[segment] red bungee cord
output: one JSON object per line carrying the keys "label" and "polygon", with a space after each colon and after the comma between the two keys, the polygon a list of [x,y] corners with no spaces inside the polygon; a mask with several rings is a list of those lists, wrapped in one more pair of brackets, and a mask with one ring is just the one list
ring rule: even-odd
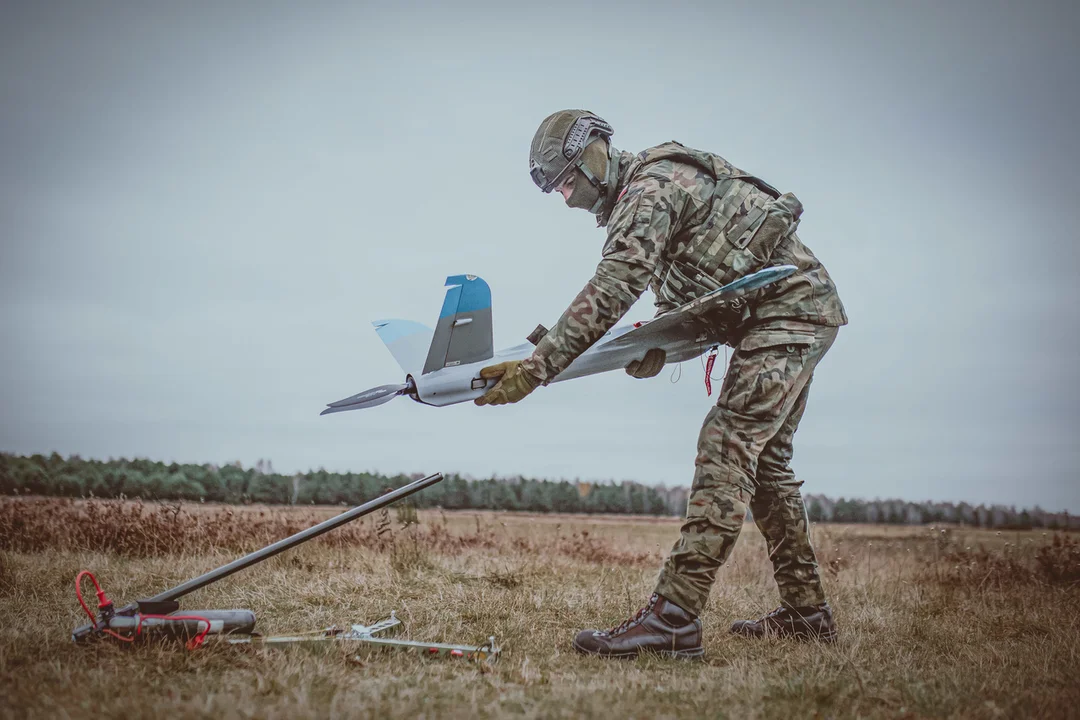
{"label": "red bungee cord", "polygon": [[[103,632],[115,638],[124,642],[132,643],[140,633],[143,621],[150,619],[177,620],[190,620],[205,623],[206,627],[186,643],[187,650],[193,650],[201,645],[204,641],[211,628],[211,622],[206,618],[198,616],[142,614],[136,627],[134,635],[130,637],[122,635],[109,628],[102,628]],[[83,598],[81,591],[81,583],[84,577],[89,577],[94,586],[98,600],[98,609],[102,611],[112,610],[112,603],[108,598],[93,574],[86,570],[78,572],[75,582],[75,588],[78,601],[93,626],[97,621],[93,612],[89,608]]]}
{"label": "red bungee cord", "polygon": [[[86,570],[82,570],[78,574],[75,581],[75,588],[78,601],[84,611],[87,615],[92,625],[97,623],[95,615],[89,608],[83,598],[81,591],[81,583],[84,577],[89,577],[95,588],[98,600],[98,609],[103,610],[111,608],[112,604],[96,579],[92,573]],[[134,637],[126,637],[108,628],[103,628],[103,632],[119,640],[126,642],[134,642]]]}

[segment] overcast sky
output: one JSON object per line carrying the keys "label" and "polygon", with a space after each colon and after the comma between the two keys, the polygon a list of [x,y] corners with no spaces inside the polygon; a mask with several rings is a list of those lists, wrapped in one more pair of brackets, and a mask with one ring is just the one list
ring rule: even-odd
{"label": "overcast sky", "polygon": [[[800,235],[831,271],[851,319],[815,376],[793,463],[808,491],[847,496],[992,502],[1080,511],[1078,219],[1080,12],[1074,2],[917,1],[912,2],[416,4],[412,3],[2,2],[0,23],[0,450],[205,462],[272,460],[276,470],[433,471],[690,484],[697,432],[710,404],[697,360],[645,382],[614,373],[544,388],[516,406],[429,408],[402,398],[373,410],[318,417],[324,403],[403,377],[368,323],[391,316],[435,324],[448,274],[478,273],[492,286],[496,347],[517,344],[540,321],[550,326],[593,272],[605,236],[590,216],[536,190],[527,174],[527,149],[539,121],[558,108],[587,107],[613,123],[617,148],[635,151],[673,139],[717,153],[804,201]],[[627,318],[650,318],[653,299],[647,293]]]}

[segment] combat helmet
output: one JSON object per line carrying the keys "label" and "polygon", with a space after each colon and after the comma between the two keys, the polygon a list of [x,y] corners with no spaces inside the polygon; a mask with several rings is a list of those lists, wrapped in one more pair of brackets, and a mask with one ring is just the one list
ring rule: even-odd
{"label": "combat helmet", "polygon": [[569,174],[574,174],[574,189],[567,201],[568,206],[587,209],[592,213],[598,213],[614,199],[617,181],[618,154],[608,139],[614,134],[612,126],[591,111],[570,109],[553,113],[542,122],[531,143],[529,172],[535,184],[545,193],[551,193]]}

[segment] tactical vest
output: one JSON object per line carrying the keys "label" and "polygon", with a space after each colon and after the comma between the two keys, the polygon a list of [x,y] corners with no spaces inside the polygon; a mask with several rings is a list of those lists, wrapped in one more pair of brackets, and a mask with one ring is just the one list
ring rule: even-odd
{"label": "tactical vest", "polygon": [[[739,170],[718,155],[690,149],[677,143],[668,143],[642,153],[643,167],[660,160],[670,160],[700,168],[716,181],[707,219],[695,227],[685,227],[669,244],[660,260],[653,286],[660,308],[676,307],[705,294],[766,265],[778,245],[795,231],[803,206],[793,194],[782,194],[759,178]],[[731,309],[746,316],[747,308],[745,303],[738,303]]]}

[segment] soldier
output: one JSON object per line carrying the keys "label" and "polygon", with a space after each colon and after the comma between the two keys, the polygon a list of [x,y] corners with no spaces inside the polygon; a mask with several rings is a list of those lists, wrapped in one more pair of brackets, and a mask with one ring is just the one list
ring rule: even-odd
{"label": "soldier", "polygon": [[[583,630],[572,643],[580,653],[626,658],[646,651],[682,658],[702,656],[700,616],[718,570],[732,552],[748,507],[767,544],[782,605],[758,620],[735,621],[730,632],[750,637],[777,635],[832,641],[837,631],[822,588],[798,481],[790,468],[793,436],[805,409],[813,372],[848,318],[826,269],[795,234],[802,210],[799,200],[734,167],[721,157],[670,142],[633,155],[611,145],[612,127],[592,112],[566,109],[546,117],[532,140],[529,173],[543,192],[559,191],[569,207],[587,209],[608,232],[597,271],[528,358],[484,368],[482,376],[502,380],[475,403],[493,405],[517,402],[554,378],[612,327],[649,286],[655,292],[658,315],[768,265],[794,264],[799,272],[725,306],[712,320],[734,350],[716,406],[708,412],[699,436],[692,488],[681,536],[663,565],[654,594],[638,613],[611,630]],[[656,376],[665,364],[664,350],[655,347],[626,367],[635,379]]]}

